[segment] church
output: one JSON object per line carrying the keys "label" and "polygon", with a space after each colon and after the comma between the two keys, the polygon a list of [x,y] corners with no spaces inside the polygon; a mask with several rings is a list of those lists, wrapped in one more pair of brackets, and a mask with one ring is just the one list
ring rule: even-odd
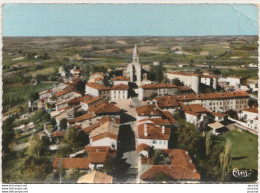
{"label": "church", "polygon": [[136,43],[135,46],[133,53],[133,62],[129,64],[128,65],[126,70],[125,75],[126,76],[128,77],[130,82],[134,82],[138,85],[140,85],[143,79],[142,66],[139,61],[138,50]]}

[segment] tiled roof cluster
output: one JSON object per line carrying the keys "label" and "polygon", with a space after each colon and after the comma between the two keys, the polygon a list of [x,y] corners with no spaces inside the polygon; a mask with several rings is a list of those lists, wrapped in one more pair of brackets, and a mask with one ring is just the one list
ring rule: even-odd
{"label": "tiled roof cluster", "polygon": [[96,83],[90,82],[85,85],[94,89],[101,90],[111,90],[109,88],[103,85]]}
{"label": "tiled roof cluster", "polygon": [[170,131],[171,131],[169,127],[156,125],[148,123],[146,123],[138,125],[138,138],[143,139],[151,139],[164,140],[168,140],[170,137]]}
{"label": "tiled roof cluster", "polygon": [[106,103],[108,102],[102,102],[104,103],[100,103],[89,108],[89,112],[92,112],[96,114],[100,114],[113,113],[118,113],[122,110],[121,109],[112,104]]}
{"label": "tiled roof cluster", "polygon": [[167,88],[176,88],[178,87],[172,84],[163,83],[159,83],[157,84],[147,84],[140,86],[140,88],[147,89],[152,89]]}
{"label": "tiled roof cluster", "polygon": [[124,76],[117,76],[113,78],[113,81],[128,81],[129,80],[128,77]]}
{"label": "tiled roof cluster", "polygon": [[186,151],[179,149],[171,149],[167,150],[171,161],[171,165],[153,165],[139,177],[144,180],[153,180],[158,174],[162,174],[162,173],[170,177],[174,180],[200,180],[200,175],[195,166],[192,162],[190,157]]}

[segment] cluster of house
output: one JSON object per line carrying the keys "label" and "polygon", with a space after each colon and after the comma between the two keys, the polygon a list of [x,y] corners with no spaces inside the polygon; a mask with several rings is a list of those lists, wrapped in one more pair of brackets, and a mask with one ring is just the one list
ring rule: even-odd
{"label": "cluster of house", "polygon": [[[119,131],[121,110],[110,101],[125,100],[132,97],[129,94],[129,83],[136,83],[138,89],[135,89],[138,95],[138,99],[147,101],[147,104],[136,108],[137,134],[137,149],[140,155],[142,170],[140,177],[143,180],[152,180],[158,175],[162,173],[176,180],[183,180],[196,181],[200,180],[200,175],[187,152],[180,149],[168,149],[168,143],[171,137],[171,133],[176,126],[177,122],[173,117],[173,113],[178,109],[184,112],[186,121],[205,131],[209,131],[213,134],[220,134],[226,131],[225,122],[228,118],[225,112],[231,109],[241,113],[239,118],[243,120],[247,127],[251,129],[257,130],[258,126],[257,115],[258,113],[256,108],[248,108],[249,95],[244,91],[208,93],[206,94],[200,94],[200,84],[208,85],[216,90],[217,86],[225,87],[225,81],[229,81],[228,87],[242,84],[231,78],[221,79],[206,72],[202,74],[182,72],[170,72],[166,74],[169,80],[179,79],[186,86],[178,86],[166,83],[157,83],[153,84],[143,79],[143,74],[142,67],[139,63],[137,47],[135,47],[133,55],[133,63],[128,65],[126,73],[122,76],[113,77],[113,86],[109,88],[104,85],[105,74],[98,72],[90,75],[89,79],[85,86],[84,94],[77,88],[81,83],[82,69],[73,68],[70,72],[71,77],[67,78],[66,73],[63,68],[59,69],[60,73],[63,78],[63,82],[39,93],[39,99],[37,103],[38,108],[45,108],[50,112],[50,116],[56,120],[57,126],[56,132],[48,133],[52,141],[61,142],[67,131],[61,129],[61,120],[65,120],[68,127],[85,132],[89,136],[90,142],[83,151],[89,156],[81,158],[72,157],[64,158],[55,158],[53,162],[53,167],[55,170],[61,167],[68,171],[75,168],[89,171],[89,173],[79,179],[78,183],[107,183],[112,182],[112,177],[97,171],[104,166],[107,159],[116,157],[117,149],[117,140]],[[152,157],[154,150],[161,150],[164,154],[162,164],[154,163]]]}

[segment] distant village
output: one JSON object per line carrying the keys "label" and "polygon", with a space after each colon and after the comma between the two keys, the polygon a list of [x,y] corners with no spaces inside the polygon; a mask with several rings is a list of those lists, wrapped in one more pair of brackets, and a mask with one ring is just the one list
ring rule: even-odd
{"label": "distant village", "polygon": [[[196,72],[183,71],[180,65],[178,71],[168,71],[163,75],[167,78],[166,82],[153,81],[148,79],[148,72],[142,68],[142,64],[139,61],[138,48],[136,44],[133,51],[133,61],[122,71],[120,76],[113,76],[110,81],[113,86],[109,87],[105,86],[104,81],[106,74],[99,72],[92,73],[89,77],[87,84],[83,83],[84,70],[77,66],[66,72],[63,67],[59,67],[59,73],[63,81],[39,92],[39,100],[28,100],[28,107],[32,109],[32,113],[40,109],[47,112],[56,124],[50,127],[50,123],[43,123],[44,131],[50,142],[49,149],[53,151],[59,151],[64,145],[64,137],[71,130],[84,132],[89,140],[86,144],[84,149],[79,149],[65,157],[52,157],[52,168],[54,172],[61,169],[68,173],[75,169],[86,172],[78,178],[77,183],[112,183],[118,180],[119,176],[115,176],[107,169],[109,164],[112,171],[116,167],[113,161],[117,156],[124,157],[136,171],[136,183],[144,183],[152,181],[159,176],[167,176],[172,180],[180,182],[200,183],[201,175],[191,152],[184,149],[176,148],[171,144],[175,139],[173,134],[180,124],[175,115],[177,114],[195,127],[198,133],[204,136],[209,135],[213,136],[221,135],[230,130],[236,129],[258,134],[258,107],[253,105],[249,106],[249,99],[257,97],[251,93],[258,93],[258,81],[249,80],[237,77],[223,77],[206,71]],[[31,122],[14,128],[23,133],[33,132],[36,123]],[[133,144],[127,144],[125,139],[133,137]],[[153,65],[155,69],[160,66],[160,62],[154,61]],[[59,182],[63,182],[63,177],[59,175]],[[135,147],[128,151],[128,145]],[[130,129],[134,136],[128,135]]]}

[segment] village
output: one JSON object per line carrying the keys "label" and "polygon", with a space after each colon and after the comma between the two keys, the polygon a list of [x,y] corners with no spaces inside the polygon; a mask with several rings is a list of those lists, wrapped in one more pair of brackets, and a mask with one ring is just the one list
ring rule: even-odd
{"label": "village", "polygon": [[[211,150],[210,140],[216,136],[220,136],[229,131],[236,130],[243,132],[249,132],[254,135],[258,135],[258,109],[257,104],[250,104],[250,98],[254,97],[253,93],[258,93],[258,82],[239,77],[230,76],[224,77],[216,73],[217,70],[196,72],[192,71],[182,71],[182,65],[178,70],[162,72],[167,81],[159,81],[161,65],[159,61],[154,61],[152,67],[155,71],[155,79],[149,80],[149,71],[142,68],[139,58],[138,46],[134,45],[132,62],[118,73],[109,79],[106,73],[100,72],[95,72],[90,75],[87,83],[83,81],[84,70],[77,65],[68,70],[60,67],[59,72],[62,82],[56,83],[52,86],[39,92],[39,97],[28,100],[27,104],[31,111],[31,115],[21,115],[19,120],[26,120],[38,113],[40,118],[45,116],[50,118],[42,123],[42,131],[36,130],[37,122],[31,121],[13,128],[17,133],[34,135],[38,133],[39,139],[35,139],[35,143],[46,141],[48,151],[56,152],[56,157],[49,157],[51,161],[51,174],[56,183],[88,183],[146,183],[157,182],[200,183],[206,175],[210,180],[211,176],[210,169],[212,162],[223,173],[219,177],[224,182],[231,168],[221,167],[219,162],[226,159],[205,163],[214,158],[209,156],[220,156],[222,149],[215,155]],[[199,163],[200,158],[205,160]],[[30,143],[26,145],[30,148]]]}

